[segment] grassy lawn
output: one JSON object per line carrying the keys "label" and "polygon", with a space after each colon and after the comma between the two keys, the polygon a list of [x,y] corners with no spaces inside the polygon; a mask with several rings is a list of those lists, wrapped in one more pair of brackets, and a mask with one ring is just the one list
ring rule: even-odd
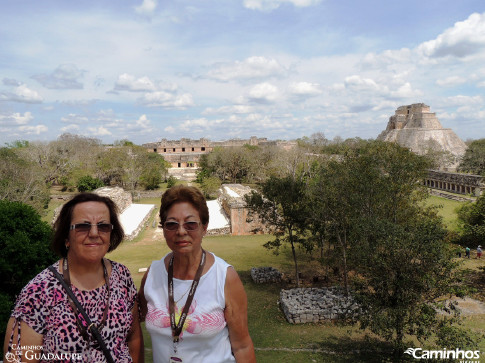
{"label": "grassy lawn", "polygon": [[456,201],[435,196],[430,196],[427,201],[428,204],[438,206],[438,214],[442,217],[445,224],[449,230],[457,230],[456,216],[457,218],[456,209],[464,203]]}

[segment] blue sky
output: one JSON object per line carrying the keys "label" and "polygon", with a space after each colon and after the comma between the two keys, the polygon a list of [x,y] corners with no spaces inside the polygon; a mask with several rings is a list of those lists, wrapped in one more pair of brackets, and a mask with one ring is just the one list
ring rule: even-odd
{"label": "blue sky", "polygon": [[344,137],[376,138],[398,106],[423,102],[430,106],[445,128],[452,128],[463,140],[485,138],[485,2],[481,0],[424,0],[419,1],[361,0],[99,0],[68,1],[54,0],[1,0],[0,5],[0,145],[17,140],[50,141],[66,132],[100,139],[106,143],[126,138],[138,144],[166,139],[207,137],[213,141],[254,136],[272,139],[294,139],[322,131],[327,138]]}

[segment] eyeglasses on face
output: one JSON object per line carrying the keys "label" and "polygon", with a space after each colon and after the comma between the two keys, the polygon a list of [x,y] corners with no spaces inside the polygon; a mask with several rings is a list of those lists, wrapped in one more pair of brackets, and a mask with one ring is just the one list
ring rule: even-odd
{"label": "eyeglasses on face", "polygon": [[[199,226],[200,222],[194,221],[187,221],[182,224],[184,229],[187,231],[192,231],[196,230]],[[169,231],[174,231],[178,230],[180,225],[178,222],[172,221],[167,221],[163,224],[163,228]]]}
{"label": "eyeglasses on face", "polygon": [[74,230],[81,233],[86,233],[90,232],[91,228],[94,226],[96,226],[98,232],[101,233],[108,233],[112,231],[114,227],[112,224],[106,223],[91,224],[89,223],[76,223],[78,224],[73,224],[70,226],[70,230]]}

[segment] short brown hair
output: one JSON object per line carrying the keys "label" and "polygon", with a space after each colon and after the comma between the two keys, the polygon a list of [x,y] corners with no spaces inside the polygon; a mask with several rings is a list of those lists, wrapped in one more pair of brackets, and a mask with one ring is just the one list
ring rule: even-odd
{"label": "short brown hair", "polygon": [[187,202],[191,204],[198,212],[202,225],[208,225],[209,221],[209,210],[205,199],[201,191],[195,187],[183,185],[176,185],[166,190],[162,196],[159,216],[161,221],[162,226],[166,220],[169,209],[176,203]]}
{"label": "short brown hair", "polygon": [[68,240],[74,207],[78,204],[88,202],[100,202],[105,204],[109,210],[110,218],[110,222],[113,226],[110,237],[110,244],[108,252],[110,252],[116,249],[125,237],[125,234],[118,217],[118,209],[116,205],[109,197],[101,196],[95,193],[89,193],[86,192],[75,195],[73,198],[63,205],[59,215],[54,224],[55,234],[51,246],[54,252],[61,257],[67,257],[67,249],[65,245],[67,238]]}

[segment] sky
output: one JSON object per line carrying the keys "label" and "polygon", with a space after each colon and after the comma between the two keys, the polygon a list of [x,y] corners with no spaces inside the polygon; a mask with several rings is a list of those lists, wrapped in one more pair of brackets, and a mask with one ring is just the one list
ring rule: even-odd
{"label": "sky", "polygon": [[485,1],[481,0],[188,0],[169,1],[165,0],[0,0],[0,147],[18,140],[51,141],[66,133],[97,138],[106,143],[127,139],[137,144],[184,138],[206,138],[215,141],[256,136],[276,140],[291,140],[321,132],[329,139],[357,137],[368,139],[376,138],[399,106],[425,102],[434,111],[444,128],[451,128],[463,140],[485,138]]}

